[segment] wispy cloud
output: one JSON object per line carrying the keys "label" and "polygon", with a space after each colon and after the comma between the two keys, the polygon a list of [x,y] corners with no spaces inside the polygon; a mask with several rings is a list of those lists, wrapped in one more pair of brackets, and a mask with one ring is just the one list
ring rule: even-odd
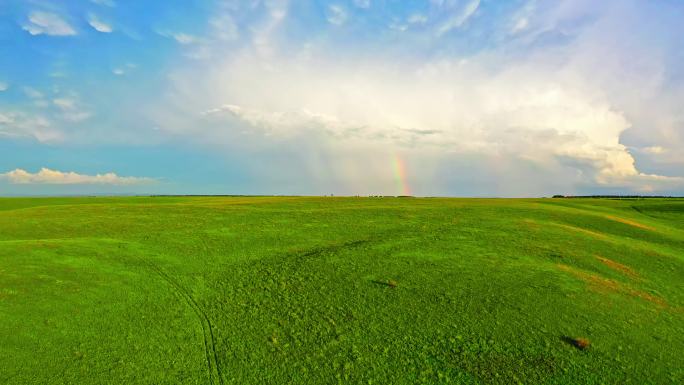
{"label": "wispy cloud", "polygon": [[103,185],[131,185],[153,183],[156,179],[144,177],[123,177],[111,172],[103,174],[89,175],[72,172],[65,172],[43,168],[36,173],[32,173],[19,168],[0,175],[0,179],[3,179],[13,184],[36,184],[71,185],[86,185],[90,184]]}
{"label": "wispy cloud", "polygon": [[178,43],[184,45],[188,45],[198,43],[202,40],[198,38],[199,37],[186,33],[181,32],[161,31],[156,32],[161,36],[169,38],[174,40]]}
{"label": "wispy cloud", "polygon": [[213,17],[209,20],[209,24],[211,31],[211,37],[220,40],[228,41],[232,41],[238,38],[239,34],[238,28],[234,19],[229,13],[223,12]]}
{"label": "wispy cloud", "polygon": [[55,128],[50,120],[42,116],[34,114],[29,115],[19,112],[0,112],[0,136],[11,137],[29,137],[43,143],[54,143],[62,141],[64,136],[60,130]]}
{"label": "wispy cloud", "polygon": [[8,84],[4,82],[0,82],[0,92],[5,91],[9,89],[9,85]]}
{"label": "wispy cloud", "polygon": [[127,64],[117,67],[113,68],[112,71],[113,74],[118,76],[122,76],[128,73],[137,67],[137,65],[133,63],[125,63]]}
{"label": "wispy cloud", "polygon": [[462,8],[453,10],[453,14],[447,17],[446,21],[445,21],[438,27],[437,32],[438,36],[444,35],[454,29],[462,27],[475,13],[479,7],[480,3],[480,0],[469,0]]}
{"label": "wispy cloud", "polygon": [[53,104],[62,112],[62,117],[63,119],[74,123],[83,121],[89,118],[93,115],[92,112],[86,110],[81,107],[79,101],[74,97],[60,97],[52,100]]}
{"label": "wispy cloud", "polygon": [[346,9],[339,5],[329,5],[327,12],[327,18],[328,22],[334,25],[340,25],[344,24],[347,20],[348,16]]}
{"label": "wispy cloud", "polygon": [[428,17],[422,14],[418,13],[415,13],[410,16],[409,16],[407,20],[409,24],[424,24],[428,21]]}
{"label": "wispy cloud", "polygon": [[509,33],[514,34],[519,33],[528,29],[530,25],[530,20],[535,10],[536,6],[536,0],[530,0],[522,6],[518,11],[514,13],[510,23]]}
{"label": "wispy cloud", "polygon": [[67,22],[57,14],[39,11],[34,11],[29,14],[27,23],[23,24],[23,29],[30,33],[32,35],[39,35],[43,34],[53,36],[71,36],[77,34],[76,30]]}
{"label": "wispy cloud", "polygon": [[370,8],[371,4],[371,0],[353,0],[354,5],[358,7],[363,9],[367,9]]}
{"label": "wispy cloud", "polygon": [[111,25],[101,20],[94,14],[89,14],[88,19],[87,19],[90,26],[97,31],[103,33],[109,33],[113,32],[113,29]]}
{"label": "wispy cloud", "polygon": [[23,87],[23,91],[26,96],[32,99],[41,99],[44,97],[43,93],[31,87],[25,86],[27,87]]}

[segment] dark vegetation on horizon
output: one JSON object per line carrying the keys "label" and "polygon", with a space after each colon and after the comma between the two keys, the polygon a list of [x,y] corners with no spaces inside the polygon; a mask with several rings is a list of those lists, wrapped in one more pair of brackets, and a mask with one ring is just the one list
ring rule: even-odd
{"label": "dark vegetation on horizon", "polygon": [[650,195],[553,195],[552,199],[553,198],[573,198],[571,199],[580,198],[605,199],[683,199],[684,197],[680,196],[672,196]]}

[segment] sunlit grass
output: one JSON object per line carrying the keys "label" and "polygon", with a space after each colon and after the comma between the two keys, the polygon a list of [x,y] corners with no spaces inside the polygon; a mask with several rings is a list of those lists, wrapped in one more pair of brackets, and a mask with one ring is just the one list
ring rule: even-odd
{"label": "sunlit grass", "polygon": [[684,381],[681,359],[684,352],[684,200],[533,200],[354,198],[181,198],[167,198],[106,198],[0,199],[0,379],[0,383],[248,384],[253,383],[502,383],[678,383]]}

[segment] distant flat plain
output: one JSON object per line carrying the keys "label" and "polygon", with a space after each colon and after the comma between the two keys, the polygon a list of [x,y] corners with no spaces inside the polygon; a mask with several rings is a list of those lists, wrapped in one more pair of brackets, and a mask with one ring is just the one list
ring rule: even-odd
{"label": "distant flat plain", "polygon": [[684,382],[684,199],[487,199],[280,197],[130,197],[122,198],[0,198],[0,383],[7,384],[439,384],[671,384]]}

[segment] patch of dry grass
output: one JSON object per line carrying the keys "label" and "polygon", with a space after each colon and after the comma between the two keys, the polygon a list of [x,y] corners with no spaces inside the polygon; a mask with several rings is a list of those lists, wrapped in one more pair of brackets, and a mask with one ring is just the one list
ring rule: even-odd
{"label": "patch of dry grass", "polygon": [[613,292],[639,298],[655,304],[661,307],[668,307],[667,302],[662,298],[627,286],[617,281],[592,273],[578,269],[572,267],[564,264],[557,264],[558,268],[563,271],[567,272],[587,283],[592,290],[599,292]]}
{"label": "patch of dry grass", "polygon": [[595,256],[595,258],[608,267],[612,269],[622,273],[634,279],[638,279],[640,278],[637,272],[636,272],[630,267],[612,260],[604,257],[599,256]]}
{"label": "patch of dry grass", "polygon": [[634,227],[650,231],[656,231],[656,229],[655,228],[632,220],[614,216],[612,215],[606,215],[605,218],[614,221]]}
{"label": "patch of dry grass", "polygon": [[564,224],[556,223],[552,223],[555,225],[562,228],[576,232],[577,232],[592,236],[592,237],[602,239],[608,239],[608,236],[605,234],[589,230],[574,226]]}

